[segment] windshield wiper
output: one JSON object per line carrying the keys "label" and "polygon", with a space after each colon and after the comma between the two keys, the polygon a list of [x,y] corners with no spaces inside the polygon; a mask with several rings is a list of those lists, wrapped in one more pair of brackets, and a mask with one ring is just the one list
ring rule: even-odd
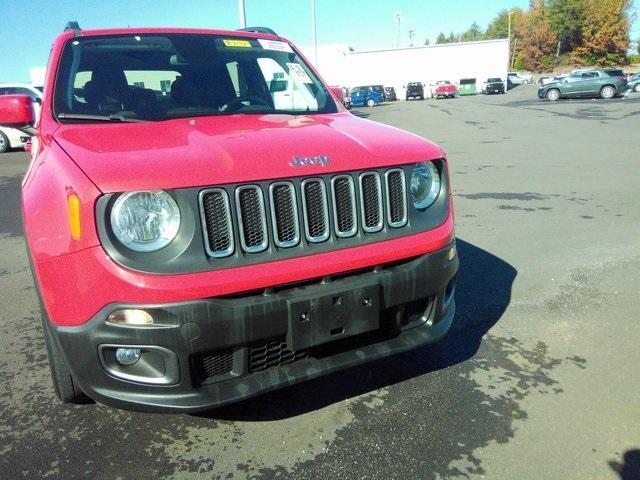
{"label": "windshield wiper", "polygon": [[120,114],[102,115],[83,114],[69,113],[62,112],[57,115],[57,119],[82,120],[96,121],[117,122],[125,123],[136,122],[146,122],[147,120],[133,118],[124,116]]}

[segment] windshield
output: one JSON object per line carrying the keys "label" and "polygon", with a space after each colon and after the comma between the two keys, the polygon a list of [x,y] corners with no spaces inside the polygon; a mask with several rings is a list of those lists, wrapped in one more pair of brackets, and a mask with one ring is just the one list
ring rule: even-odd
{"label": "windshield", "polygon": [[91,115],[122,119],[159,120],[181,117],[219,115],[238,113],[282,113],[299,114],[336,112],[337,108],[326,89],[287,42],[202,34],[150,34],[75,38],[65,46],[57,76],[54,97],[54,109],[56,117],[69,121],[98,121],[87,117]]}
{"label": "windshield", "polygon": [[499,78],[492,78],[488,79],[489,84],[490,83],[501,82],[503,81]]}

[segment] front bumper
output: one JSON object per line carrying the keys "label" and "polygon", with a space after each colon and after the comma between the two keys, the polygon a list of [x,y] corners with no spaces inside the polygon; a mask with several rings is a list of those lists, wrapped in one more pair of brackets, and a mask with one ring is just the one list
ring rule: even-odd
{"label": "front bumper", "polygon": [[[405,261],[280,288],[227,298],[213,298],[163,305],[108,305],[83,326],[67,327],[49,325],[78,383],[85,393],[96,400],[115,407],[147,411],[200,411],[234,402],[272,390],[436,341],[445,335],[453,322],[455,307],[453,296],[458,265],[457,254],[450,258],[454,243],[446,248]],[[151,313],[159,326],[141,327],[114,325],[105,321],[110,313],[120,308],[139,308]],[[140,347],[149,362],[127,367],[115,363],[114,350],[122,346]],[[299,312],[309,312],[310,327],[300,327],[296,323],[304,316]]]}

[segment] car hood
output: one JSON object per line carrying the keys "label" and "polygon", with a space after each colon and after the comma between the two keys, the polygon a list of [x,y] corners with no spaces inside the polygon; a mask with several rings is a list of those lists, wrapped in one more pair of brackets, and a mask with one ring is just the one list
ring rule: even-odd
{"label": "car hood", "polygon": [[[53,137],[100,190],[106,193],[142,189],[165,189],[257,181],[378,167],[441,158],[444,154],[438,146],[411,133],[356,117],[349,113],[322,115],[267,115],[245,114],[211,117],[184,118],[158,122],[87,124],[62,124]],[[330,160],[294,167],[290,165],[294,157],[306,158],[324,156]]]}

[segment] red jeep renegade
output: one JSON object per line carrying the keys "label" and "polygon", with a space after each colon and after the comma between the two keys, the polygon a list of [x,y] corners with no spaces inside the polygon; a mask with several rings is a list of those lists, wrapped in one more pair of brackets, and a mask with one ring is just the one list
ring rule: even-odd
{"label": "red jeep renegade", "polygon": [[446,156],[439,147],[410,133],[352,116],[293,44],[264,27],[232,31],[154,28],[82,31],[73,22],[52,45],[40,118],[34,120],[29,97],[0,97],[0,123],[33,133],[32,160],[22,186],[22,205],[26,240],[42,305],[44,332],[55,390],[64,403],[93,399],[112,406],[147,411],[201,411],[439,340],[452,326],[458,260],[455,247],[453,213]]}

